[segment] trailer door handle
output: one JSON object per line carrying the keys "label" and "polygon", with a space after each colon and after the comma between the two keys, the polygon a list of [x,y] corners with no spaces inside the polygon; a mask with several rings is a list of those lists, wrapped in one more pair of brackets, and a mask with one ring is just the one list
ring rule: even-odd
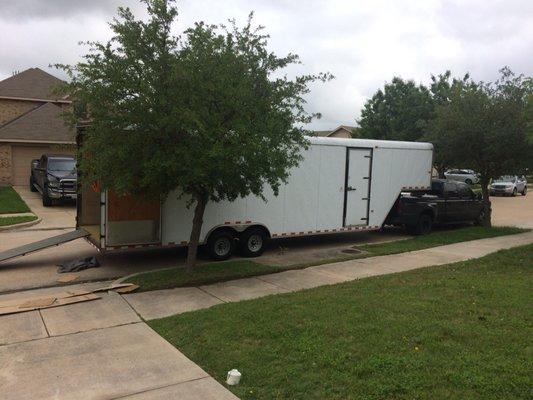
{"label": "trailer door handle", "polygon": [[348,186],[347,189],[347,191],[354,191],[357,189],[350,186]]}

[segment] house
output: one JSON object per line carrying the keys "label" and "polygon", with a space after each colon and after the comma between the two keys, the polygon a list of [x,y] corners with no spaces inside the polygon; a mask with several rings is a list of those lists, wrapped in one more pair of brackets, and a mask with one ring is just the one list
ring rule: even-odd
{"label": "house", "polygon": [[38,158],[44,153],[60,153],[73,154],[75,150],[75,131],[66,125],[61,115],[65,107],[70,107],[71,101],[54,93],[54,88],[64,82],[39,68],[31,68],[0,81],[0,185],[24,185],[28,184],[31,160]]}
{"label": "house", "polygon": [[331,130],[323,131],[314,131],[315,135],[315,136],[324,137],[329,137],[348,138],[352,138],[354,132],[357,128],[353,126],[341,125],[335,129]]}

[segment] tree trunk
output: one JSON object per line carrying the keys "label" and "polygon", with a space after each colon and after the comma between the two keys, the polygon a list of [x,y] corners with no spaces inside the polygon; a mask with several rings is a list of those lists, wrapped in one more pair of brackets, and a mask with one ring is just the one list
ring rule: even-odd
{"label": "tree trunk", "polygon": [[188,271],[191,272],[194,267],[196,263],[198,245],[202,226],[203,222],[203,217],[205,209],[207,202],[207,196],[197,196],[196,199],[196,204],[194,212],[193,222],[188,247],[186,266]]}
{"label": "tree trunk", "polygon": [[484,213],[484,217],[482,223],[483,227],[491,227],[491,204],[489,196],[489,191],[488,186],[489,184],[488,179],[482,178],[481,181],[481,186],[483,199]]}
{"label": "tree trunk", "polygon": [[435,166],[434,166],[437,172],[439,180],[440,179],[445,179],[445,177],[444,172],[446,171],[446,167],[444,165],[440,164],[435,164]]}

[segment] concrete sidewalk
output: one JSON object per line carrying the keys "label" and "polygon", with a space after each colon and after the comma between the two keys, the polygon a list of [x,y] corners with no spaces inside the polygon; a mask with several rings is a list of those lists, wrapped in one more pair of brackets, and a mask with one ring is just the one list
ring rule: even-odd
{"label": "concrete sidewalk", "polygon": [[[0,316],[0,396],[1,400],[38,399],[62,400],[79,399],[181,399],[185,400],[202,399],[237,400],[235,396],[146,325],[120,295],[111,292],[101,294],[101,299],[77,304],[22,313]],[[0,300],[41,296],[57,292],[57,288],[51,288],[0,296]],[[93,289],[100,284],[71,285],[71,289]]]}
{"label": "concrete sidewalk", "polygon": [[245,300],[332,284],[368,277],[406,271],[429,266],[447,264],[484,256],[496,251],[533,243],[533,232],[471,241],[436,247],[418,251],[326,264],[298,270],[290,270],[284,272],[196,287],[180,288],[128,294],[123,296],[143,319],[150,320],[210,307],[217,304]]}

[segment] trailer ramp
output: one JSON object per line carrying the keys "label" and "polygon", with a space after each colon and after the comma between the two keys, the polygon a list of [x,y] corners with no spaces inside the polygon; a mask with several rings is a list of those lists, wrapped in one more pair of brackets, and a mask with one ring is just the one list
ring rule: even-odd
{"label": "trailer ramp", "polygon": [[81,238],[87,237],[91,234],[83,229],[77,229],[72,231],[51,237],[31,243],[11,249],[1,252],[0,253],[0,262],[20,256],[23,256],[27,254],[65,243]]}

